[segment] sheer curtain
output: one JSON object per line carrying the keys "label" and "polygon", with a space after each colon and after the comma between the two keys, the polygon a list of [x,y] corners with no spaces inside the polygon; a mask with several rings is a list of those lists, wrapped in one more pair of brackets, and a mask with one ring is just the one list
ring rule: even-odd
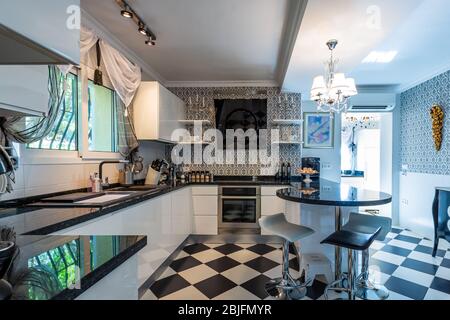
{"label": "sheer curtain", "polygon": [[41,140],[48,135],[53,128],[55,121],[60,118],[63,111],[61,107],[64,97],[66,82],[65,84],[66,76],[57,66],[48,66],[49,73],[48,84],[49,97],[48,106],[48,113],[46,117],[28,116],[21,116],[7,117],[2,124],[2,130],[5,135],[4,139],[6,143],[15,142],[26,144]]}
{"label": "sheer curtain", "polygon": [[139,145],[134,130],[132,118],[132,100],[141,83],[141,68],[130,61],[117,50],[111,46],[105,41],[99,38],[92,29],[82,26],[80,31],[81,53],[82,60],[87,67],[97,65],[92,60],[91,50],[95,50],[94,47],[98,40],[100,45],[102,64],[111,83],[118,97],[117,102],[118,136],[118,149],[122,156],[127,157],[140,146]]}

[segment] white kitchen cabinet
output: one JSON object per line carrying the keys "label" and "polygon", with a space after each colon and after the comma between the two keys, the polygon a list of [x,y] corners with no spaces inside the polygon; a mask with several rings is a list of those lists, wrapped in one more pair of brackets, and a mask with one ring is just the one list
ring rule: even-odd
{"label": "white kitchen cabinet", "polygon": [[277,186],[262,186],[261,189],[261,196],[276,196],[276,192],[281,189],[287,188],[289,186],[284,185],[281,185]]}
{"label": "white kitchen cabinet", "polygon": [[213,196],[218,196],[218,187],[216,186],[193,186],[192,189],[192,195],[195,196],[200,196],[204,195]]}
{"label": "white kitchen cabinet", "polygon": [[218,212],[218,197],[216,196],[193,196],[193,204],[194,216],[216,216],[217,218]]}
{"label": "white kitchen cabinet", "polygon": [[217,235],[218,233],[218,217],[216,216],[194,216],[194,227],[193,234],[200,235]]}
{"label": "white kitchen cabinet", "polygon": [[192,228],[193,222],[191,189],[187,187],[180,190],[157,197],[137,204],[71,228],[55,233],[57,235],[147,235],[147,246],[138,252],[138,282],[140,287],[192,232]]}
{"label": "white kitchen cabinet", "polygon": [[172,202],[172,220],[171,222],[173,237],[175,241],[175,250],[192,232],[193,223],[192,204],[192,199],[191,188],[187,187],[180,190],[176,191],[171,194]]}
{"label": "white kitchen cabinet", "polygon": [[48,103],[49,99],[48,86],[48,66],[31,66],[9,65],[0,65],[0,115],[29,115],[44,116],[48,111]]}
{"label": "white kitchen cabinet", "polygon": [[185,119],[185,106],[184,102],[159,83],[155,81],[149,82],[142,82],[137,92],[133,103],[134,109],[134,122],[137,138],[140,140],[153,140],[165,142],[179,142],[172,139],[172,133],[178,129],[185,129],[183,124],[179,121]]}
{"label": "white kitchen cabinet", "polygon": [[192,192],[193,210],[194,220],[193,233],[199,235],[218,235],[218,186],[192,186]]}
{"label": "white kitchen cabinet", "polygon": [[[287,187],[285,186],[263,186],[261,189],[261,216],[268,216],[280,213],[286,213],[286,201],[276,196],[277,190]],[[261,228],[261,235],[272,235],[271,233]]]}
{"label": "white kitchen cabinet", "polygon": [[80,65],[80,0],[21,0],[19,1],[2,1],[0,13],[0,54],[0,64],[69,64]]}

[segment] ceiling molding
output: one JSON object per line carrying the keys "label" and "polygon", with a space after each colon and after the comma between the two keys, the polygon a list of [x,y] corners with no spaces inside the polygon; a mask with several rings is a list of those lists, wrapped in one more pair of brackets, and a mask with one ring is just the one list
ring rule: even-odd
{"label": "ceiling molding", "polygon": [[83,24],[92,29],[93,29],[100,38],[106,41],[112,46],[121,52],[129,59],[135,63],[140,66],[144,74],[157,81],[164,85],[167,81],[156,71],[135,53],[129,49],[115,36],[103,25],[88,13],[85,10],[81,9],[81,19]]}
{"label": "ceiling molding", "polygon": [[435,69],[431,72],[410,83],[403,85],[399,86],[398,91],[400,93],[402,93],[423,83],[434,78],[435,77],[450,70],[450,61],[448,61],[448,62]]}
{"label": "ceiling molding", "polygon": [[210,88],[219,87],[279,87],[279,82],[272,80],[266,80],[262,81],[166,81],[165,84],[166,87],[193,87],[191,88],[198,87]]}
{"label": "ceiling molding", "polygon": [[289,13],[287,18],[285,27],[283,32],[285,36],[282,42],[281,50],[277,64],[277,68],[276,79],[280,86],[282,86],[289,66],[295,45],[297,40],[301,25],[306,9],[309,0],[293,0],[290,4],[288,9]]}

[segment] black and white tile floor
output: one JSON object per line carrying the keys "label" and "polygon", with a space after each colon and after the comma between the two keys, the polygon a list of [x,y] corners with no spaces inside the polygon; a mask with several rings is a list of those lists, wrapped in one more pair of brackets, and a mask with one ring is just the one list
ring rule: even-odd
{"label": "black and white tile floor", "polygon": [[[270,299],[264,289],[264,285],[269,279],[279,277],[281,273],[281,253],[279,244],[194,244],[186,246],[179,255],[145,294],[142,299],[153,300],[157,299],[176,300],[251,300]],[[431,257],[432,241],[420,237],[409,231],[393,228],[384,242],[375,242],[371,249],[371,275],[377,282],[385,285],[391,292],[389,299],[396,300],[450,300],[450,246],[442,240],[436,258]],[[308,288],[306,299],[323,299],[323,291],[326,285],[321,279],[316,279],[312,286]],[[291,255],[291,271],[293,275],[298,275],[296,257]]]}

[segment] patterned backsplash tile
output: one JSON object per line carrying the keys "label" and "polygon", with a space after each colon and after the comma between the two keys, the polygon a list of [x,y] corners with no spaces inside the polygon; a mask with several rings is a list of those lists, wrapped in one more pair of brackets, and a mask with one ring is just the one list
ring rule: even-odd
{"label": "patterned backsplash tile", "polygon": [[[209,120],[211,124],[204,129],[215,127],[215,112],[214,99],[267,99],[267,111],[268,129],[279,127],[271,122],[275,119],[301,119],[302,115],[301,95],[298,93],[290,93],[288,94],[280,93],[280,88],[276,87],[224,87],[202,88],[182,87],[184,88],[169,88],[172,92],[185,101],[187,110],[186,113],[187,120]],[[194,171],[207,170],[216,175],[240,175],[244,176],[263,175],[274,175],[276,170],[260,163],[256,164],[236,164],[232,165],[220,164],[209,165],[205,164],[199,165],[186,165],[185,169]],[[293,174],[296,169],[301,167],[302,150],[301,145],[280,145],[280,162],[290,162],[293,168]],[[301,126],[280,126],[281,139],[286,139],[289,134],[297,139],[301,139]],[[266,148],[270,155],[271,146],[268,142]],[[168,147],[166,151],[170,158],[171,147]]]}
{"label": "patterned backsplash tile", "polygon": [[[401,158],[402,164],[408,165],[409,171],[419,173],[450,175],[450,70],[401,94]],[[445,112],[445,116],[443,134],[443,142],[441,151],[437,152],[434,145],[432,134],[432,121],[430,115],[430,110],[434,103],[442,106]]]}

